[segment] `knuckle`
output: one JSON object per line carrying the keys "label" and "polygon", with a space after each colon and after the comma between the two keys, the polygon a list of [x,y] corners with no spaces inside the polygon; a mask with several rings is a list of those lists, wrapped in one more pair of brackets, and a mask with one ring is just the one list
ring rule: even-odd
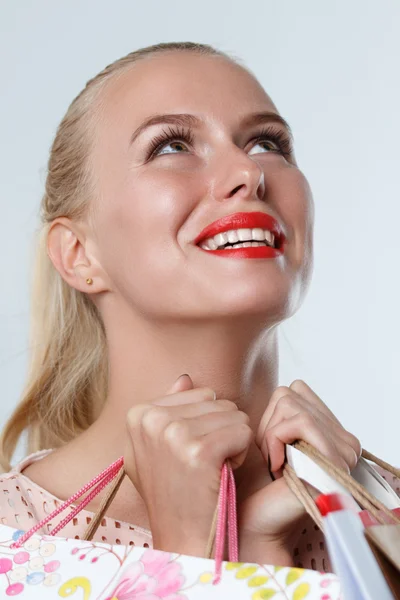
{"label": "knuckle", "polygon": [[278,386],[273,393],[274,396],[280,397],[290,393],[290,388],[286,386]]}
{"label": "knuckle", "polygon": [[186,453],[187,462],[191,468],[197,468],[203,467],[207,460],[208,452],[207,446],[204,441],[194,440],[187,446]]}
{"label": "knuckle", "polygon": [[338,461],[338,466],[345,470],[348,475],[350,472],[350,468],[348,463],[344,459],[340,458]]}
{"label": "knuckle", "polygon": [[165,425],[167,418],[168,413],[166,409],[160,406],[153,406],[147,411],[143,414],[141,421],[141,427],[144,433],[149,434],[154,434],[158,433]]}
{"label": "knuckle", "polygon": [[222,400],[217,400],[216,403],[217,405],[222,407],[225,410],[238,410],[238,408],[236,404],[232,401],[225,399],[220,399]]}
{"label": "knuckle", "polygon": [[358,462],[358,456],[354,448],[350,447],[349,447],[348,451],[346,454],[347,463],[351,471],[352,470],[356,467],[356,466]]}
{"label": "knuckle", "polygon": [[243,436],[244,439],[250,441],[254,438],[254,433],[252,429],[249,424],[246,422],[239,425],[239,435]]}
{"label": "knuckle", "polygon": [[352,448],[357,456],[357,460],[361,457],[362,451],[362,445],[359,439],[355,436],[349,432],[348,431],[349,434],[350,442],[349,442]]}
{"label": "knuckle", "polygon": [[307,385],[306,384],[303,379],[297,379],[293,381],[290,386],[290,389],[296,390],[297,389],[305,389],[303,388]]}
{"label": "knuckle", "polygon": [[250,424],[250,418],[248,414],[242,411],[238,411],[238,416],[240,420],[243,424],[248,425]]}
{"label": "knuckle", "polygon": [[128,410],[126,417],[126,422],[128,429],[128,430],[132,430],[135,426],[137,423],[138,414],[137,407],[133,407]]}
{"label": "knuckle", "polygon": [[289,394],[282,396],[279,400],[278,405],[285,408],[291,408],[297,403],[293,396]]}
{"label": "knuckle", "polygon": [[126,424],[128,431],[132,432],[138,427],[140,427],[143,416],[147,411],[148,407],[144,404],[139,404],[134,406],[129,409],[126,415]]}
{"label": "knuckle", "polygon": [[201,389],[201,395],[204,401],[205,400],[210,400],[215,401],[216,397],[216,393],[215,392],[212,388],[208,387],[205,387]]}
{"label": "knuckle", "polygon": [[316,422],[314,416],[309,412],[302,412],[299,416],[299,420],[304,426],[308,427],[312,427],[314,426]]}
{"label": "knuckle", "polygon": [[269,443],[269,441],[275,438],[276,434],[276,433],[274,430],[274,428],[270,428],[272,429],[267,429],[264,435],[265,440],[266,438],[267,443]]}
{"label": "knuckle", "polygon": [[164,441],[171,445],[177,443],[181,442],[187,439],[188,431],[188,426],[184,419],[179,419],[168,423],[163,431],[163,435]]}

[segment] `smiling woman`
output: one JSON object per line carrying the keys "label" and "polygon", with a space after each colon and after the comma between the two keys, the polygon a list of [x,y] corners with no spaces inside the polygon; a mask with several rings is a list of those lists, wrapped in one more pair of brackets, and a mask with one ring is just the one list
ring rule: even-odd
{"label": "smiling woman", "polygon": [[[337,465],[350,472],[360,458],[360,443],[340,423],[314,391],[301,380],[277,388],[278,368],[277,326],[298,311],[310,283],[313,257],[314,202],[306,179],[296,162],[289,126],[253,74],[234,58],[207,45],[184,42],[148,46],[114,62],[91,80],[71,104],[59,126],[51,150],[42,206],[32,307],[32,359],[24,396],[4,429],[1,451],[5,470],[0,486],[15,496],[13,505],[1,506],[2,518],[21,530],[32,525],[123,454],[128,476],[121,486],[94,540],[149,545],[159,549],[203,556],[218,495],[221,467],[228,457],[234,468],[237,488],[241,560],[330,570],[322,539],[282,477],[285,444],[304,438]],[[101,500],[95,500],[60,534],[80,538]],[[9,470],[15,446],[24,431],[29,443],[27,459]]]}

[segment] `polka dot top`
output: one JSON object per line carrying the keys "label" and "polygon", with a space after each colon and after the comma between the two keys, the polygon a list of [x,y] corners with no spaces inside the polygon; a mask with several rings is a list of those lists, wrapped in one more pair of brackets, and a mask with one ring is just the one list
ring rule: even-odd
{"label": "polka dot top", "polygon": [[[15,466],[9,472],[0,475],[0,522],[13,528],[26,531],[61,505],[63,501],[54,496],[27,477],[22,472],[29,464],[42,458],[53,450],[49,449],[31,454]],[[332,572],[323,534],[310,518],[307,526],[302,532],[296,546],[293,550],[293,559],[296,567],[317,570],[323,572]],[[113,519],[105,516],[93,537],[93,541],[115,544],[132,545],[152,548],[152,537],[150,531],[129,523]],[[84,509],[59,532],[58,536],[78,539],[82,538],[87,527],[95,514]],[[400,480],[382,468],[375,467],[399,495],[400,493]],[[51,529],[57,525],[62,516],[58,516],[55,520],[45,525],[39,533],[48,534]],[[72,504],[71,511],[76,506]]]}

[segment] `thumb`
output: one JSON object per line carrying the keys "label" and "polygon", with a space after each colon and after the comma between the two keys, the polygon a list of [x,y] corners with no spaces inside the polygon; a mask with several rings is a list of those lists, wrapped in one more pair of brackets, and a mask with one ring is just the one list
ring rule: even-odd
{"label": "thumb", "polygon": [[168,395],[189,390],[194,388],[193,382],[191,378],[188,374],[184,374],[180,376],[168,390],[165,395]]}

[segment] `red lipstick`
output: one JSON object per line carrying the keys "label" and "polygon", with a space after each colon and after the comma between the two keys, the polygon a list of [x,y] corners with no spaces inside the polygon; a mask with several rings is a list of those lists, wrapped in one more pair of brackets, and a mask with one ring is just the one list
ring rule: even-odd
{"label": "red lipstick", "polygon": [[271,258],[283,254],[285,238],[282,228],[275,218],[263,212],[241,212],[225,216],[209,225],[201,231],[193,242],[198,245],[203,241],[220,233],[233,229],[256,228],[267,229],[273,233],[275,240],[275,247],[266,246],[234,248],[214,250],[203,250],[211,254],[239,258]]}

